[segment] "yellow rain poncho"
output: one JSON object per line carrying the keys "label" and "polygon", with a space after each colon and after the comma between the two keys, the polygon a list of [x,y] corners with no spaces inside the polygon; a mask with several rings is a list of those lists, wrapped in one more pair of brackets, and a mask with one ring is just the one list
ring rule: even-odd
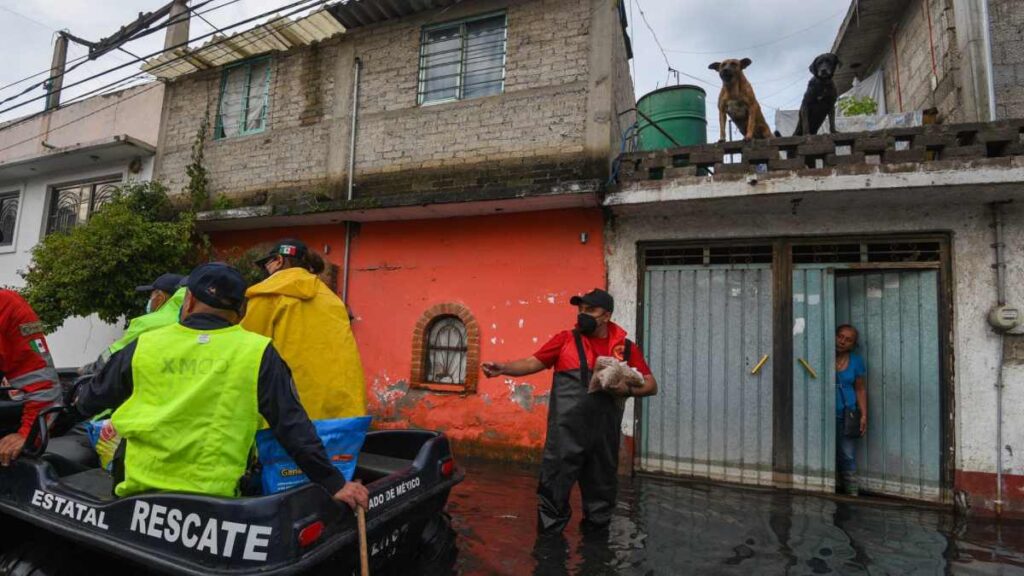
{"label": "yellow rain poncho", "polygon": [[302,268],[290,268],[279,272],[247,290],[248,308],[241,324],[245,329],[271,338],[273,345],[291,369],[300,401],[311,419],[316,420],[362,416],[366,414],[366,393],[363,369],[346,307],[339,297],[315,275]]}

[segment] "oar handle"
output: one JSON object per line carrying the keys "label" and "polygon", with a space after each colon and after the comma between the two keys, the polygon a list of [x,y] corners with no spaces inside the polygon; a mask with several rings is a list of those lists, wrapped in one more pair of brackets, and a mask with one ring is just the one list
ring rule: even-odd
{"label": "oar handle", "polygon": [[370,576],[367,537],[365,509],[358,505],[356,511],[358,523],[358,529],[360,548],[361,576]]}

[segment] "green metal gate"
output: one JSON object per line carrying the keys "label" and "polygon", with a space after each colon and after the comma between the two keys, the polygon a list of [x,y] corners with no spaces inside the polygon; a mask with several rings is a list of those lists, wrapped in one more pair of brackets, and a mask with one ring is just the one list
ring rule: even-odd
{"label": "green metal gate", "polygon": [[941,418],[938,290],[939,276],[937,270],[895,270],[886,272],[840,273],[836,281],[836,316],[839,324],[852,324],[859,332],[858,352],[867,363],[868,409],[868,433],[858,443],[858,475],[862,488],[868,491],[915,499],[937,501],[941,499]]}
{"label": "green metal gate", "polygon": [[830,268],[797,266],[793,273],[792,297],[793,301],[793,481],[796,488],[810,491],[831,492],[835,489],[835,371],[834,337],[835,327],[834,296],[834,271]]}
{"label": "green metal gate", "polygon": [[772,273],[770,264],[702,265],[698,266],[652,266],[645,269],[644,346],[651,367],[659,382],[659,395],[642,400],[638,470],[758,485],[772,485],[772,331]]}

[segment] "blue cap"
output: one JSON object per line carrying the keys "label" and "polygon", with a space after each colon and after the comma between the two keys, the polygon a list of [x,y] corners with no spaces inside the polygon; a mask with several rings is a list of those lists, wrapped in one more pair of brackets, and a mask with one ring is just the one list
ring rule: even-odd
{"label": "blue cap", "polygon": [[246,283],[240,272],[235,268],[223,263],[216,262],[201,265],[192,270],[188,277],[188,291],[198,300],[214,308],[239,312],[245,300]]}
{"label": "blue cap", "polygon": [[172,294],[177,290],[183,278],[180,274],[167,273],[160,276],[150,284],[135,287],[137,292],[150,292],[154,290],[160,290],[167,293]]}

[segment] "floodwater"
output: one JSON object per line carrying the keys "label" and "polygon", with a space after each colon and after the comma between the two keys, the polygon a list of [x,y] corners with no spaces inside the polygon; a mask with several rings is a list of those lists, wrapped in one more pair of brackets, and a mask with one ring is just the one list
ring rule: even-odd
{"label": "floodwater", "polygon": [[[946,511],[905,506],[890,502],[838,500],[807,495],[642,477],[621,481],[616,515],[607,534],[580,534],[577,515],[563,537],[537,538],[535,529],[536,475],[526,470],[466,463],[466,480],[453,491],[448,506],[458,538],[459,557],[456,566],[457,574],[582,575],[785,574],[789,575],[848,574],[919,574],[1024,575],[1024,523],[960,522]],[[579,493],[574,494],[573,509],[579,514]]]}

